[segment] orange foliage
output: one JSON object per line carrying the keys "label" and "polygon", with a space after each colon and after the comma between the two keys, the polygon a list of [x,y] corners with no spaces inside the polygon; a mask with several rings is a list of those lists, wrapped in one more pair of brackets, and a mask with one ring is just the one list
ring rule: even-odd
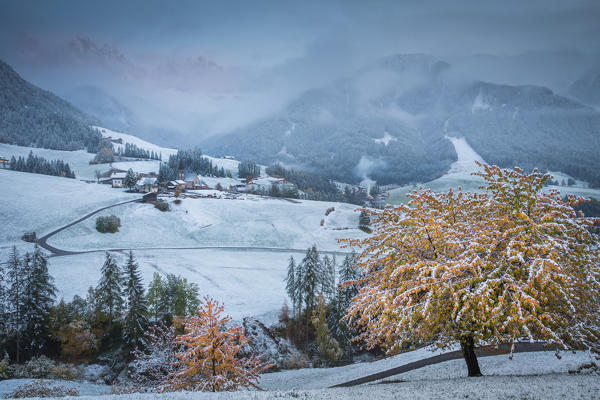
{"label": "orange foliage", "polygon": [[359,283],[361,288],[348,309],[348,319],[360,330],[359,338],[369,347],[381,346],[392,354],[399,351],[404,344],[432,343],[444,348],[471,336],[476,344],[513,344],[520,340],[542,340],[557,344],[565,349],[584,348],[598,352],[600,348],[600,256],[597,236],[592,233],[593,219],[578,215],[572,207],[582,200],[571,196],[565,203],[555,189],[545,193],[542,186],[550,177],[536,171],[528,174],[519,169],[510,170],[485,165],[479,174],[486,182],[483,193],[415,191],[410,194],[411,203],[381,211],[365,210],[371,215],[373,234],[362,240],[345,240],[347,246],[357,246],[362,250],[357,265],[366,275]]}
{"label": "orange foliage", "polygon": [[183,347],[183,351],[175,355],[179,361],[174,364],[178,368],[177,372],[170,374],[168,384],[164,390],[223,391],[235,390],[240,387],[251,387],[258,388],[257,383],[262,371],[272,366],[262,362],[259,357],[239,357],[238,355],[242,349],[249,341],[240,326],[227,326],[232,319],[228,316],[221,316],[224,307],[210,297],[205,297],[203,303],[199,306],[198,314],[189,318],[185,324],[185,334],[177,337],[174,342]]}

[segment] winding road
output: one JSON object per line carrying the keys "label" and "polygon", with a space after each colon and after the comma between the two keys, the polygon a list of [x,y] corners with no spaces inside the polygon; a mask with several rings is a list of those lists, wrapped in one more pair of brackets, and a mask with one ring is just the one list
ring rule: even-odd
{"label": "winding road", "polygon": [[[256,251],[286,253],[298,253],[302,254],[306,253],[306,249],[283,248],[273,247],[234,246],[202,246],[180,247],[155,247],[98,249],[88,250],[66,250],[57,248],[47,243],[48,239],[60,232],[89,218],[102,211],[111,208],[130,203],[141,202],[142,198],[134,199],[106,206],[95,210],[74,221],[55,230],[39,238],[36,242],[39,246],[51,252],[51,257],[65,256],[108,251],[113,252],[132,250],[212,250],[235,251]],[[320,250],[319,252],[323,254],[345,256],[350,252]]]}

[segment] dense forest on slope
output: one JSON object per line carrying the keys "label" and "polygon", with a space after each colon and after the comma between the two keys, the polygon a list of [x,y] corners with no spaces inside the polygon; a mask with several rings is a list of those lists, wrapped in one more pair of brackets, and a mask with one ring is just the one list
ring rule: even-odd
{"label": "dense forest on slope", "polygon": [[29,146],[61,150],[76,150],[86,148],[91,152],[95,152],[101,135],[88,126],[99,123],[80,111],[67,102],[47,91],[42,90],[21,78],[9,65],[0,60],[0,142],[25,146]]}
{"label": "dense forest on slope", "polygon": [[424,182],[442,175],[456,158],[455,150],[445,136],[465,137],[470,145],[487,161],[505,167],[520,166],[527,169],[537,168],[561,171],[587,181],[596,186],[600,185],[600,113],[575,101],[556,94],[547,88],[534,86],[515,86],[451,79],[449,64],[426,55],[397,55],[382,59],[351,76],[324,87],[307,91],[289,104],[281,113],[225,135],[206,140],[203,147],[216,155],[231,154],[243,159],[252,159],[268,164],[279,162],[287,166],[319,174],[342,181],[357,182],[365,178],[376,180],[379,184]]}

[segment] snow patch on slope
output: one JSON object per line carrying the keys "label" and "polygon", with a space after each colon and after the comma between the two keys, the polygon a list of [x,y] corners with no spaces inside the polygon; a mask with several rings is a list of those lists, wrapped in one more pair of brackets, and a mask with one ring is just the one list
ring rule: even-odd
{"label": "snow patch on slope", "polygon": [[384,144],[384,146],[386,146],[392,141],[397,141],[397,138],[396,138],[392,136],[386,131],[385,130],[383,138],[375,139],[373,139],[374,142],[378,144]]}

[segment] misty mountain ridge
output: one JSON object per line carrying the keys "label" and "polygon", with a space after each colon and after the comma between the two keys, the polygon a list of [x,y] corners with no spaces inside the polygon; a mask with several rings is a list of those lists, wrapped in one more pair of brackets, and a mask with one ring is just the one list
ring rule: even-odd
{"label": "misty mountain ridge", "polygon": [[472,147],[487,160],[505,167],[541,168],[565,172],[594,183],[600,183],[598,168],[600,114],[592,109],[543,87],[529,85],[515,86],[476,81],[455,80],[450,64],[431,56],[420,54],[387,56],[325,87],[309,90],[290,103],[282,112],[246,127],[203,142],[203,147],[216,155],[232,154],[239,158],[252,158],[264,163],[278,162],[301,169],[307,169],[344,181],[354,182],[371,178],[381,184],[425,182],[442,175],[456,158],[456,153],[446,136],[465,137]]}
{"label": "misty mountain ridge", "polygon": [[86,148],[93,151],[99,140],[100,136],[97,132],[91,129],[90,125],[99,123],[96,119],[84,113],[66,101],[48,91],[43,90],[26,81],[7,64],[0,60],[0,142],[25,146],[40,147],[59,150],[76,150]]}

